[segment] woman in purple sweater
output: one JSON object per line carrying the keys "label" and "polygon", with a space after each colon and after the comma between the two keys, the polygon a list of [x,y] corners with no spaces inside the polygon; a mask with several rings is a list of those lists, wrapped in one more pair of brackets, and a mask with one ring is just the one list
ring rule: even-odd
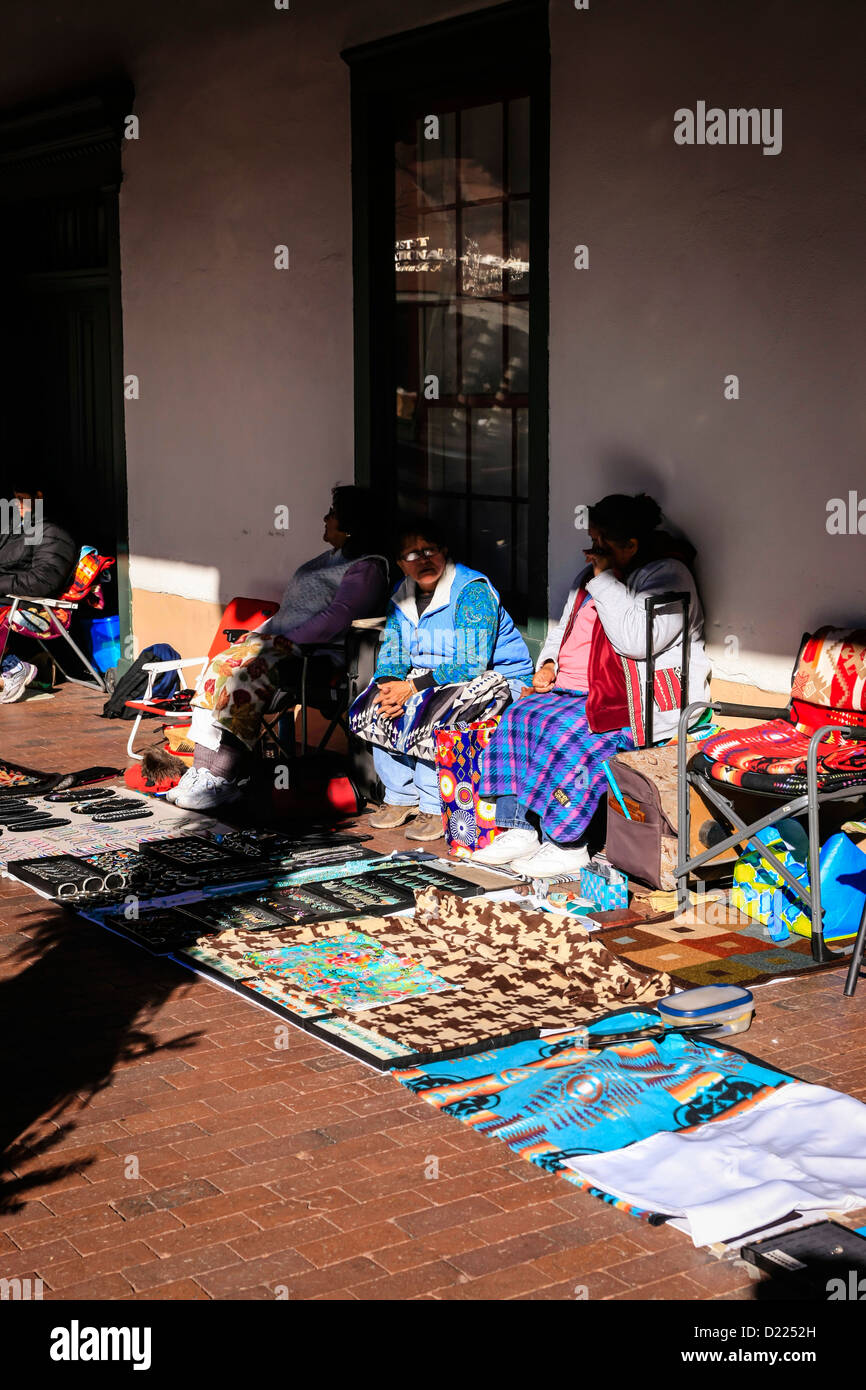
{"label": "woman in purple sweater", "polygon": [[375,507],[369,491],[349,486],[334,488],[323,537],[330,549],[302,565],[290,579],[277,614],[213,659],[200,678],[194,695],[190,737],[195,745],[193,765],[166,797],[185,809],[206,810],[236,799],[242,793],[245,765],[259,735],[262,715],[277,690],[297,686],[302,648],[311,653],[321,675],[328,679],[342,659],[342,640],[354,620],[383,614],[387,606],[389,587],[389,562],[376,538]]}

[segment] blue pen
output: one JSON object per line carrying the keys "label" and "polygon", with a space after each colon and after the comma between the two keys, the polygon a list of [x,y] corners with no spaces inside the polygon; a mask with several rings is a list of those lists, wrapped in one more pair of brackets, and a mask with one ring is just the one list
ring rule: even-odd
{"label": "blue pen", "polygon": [[609,768],[608,762],[604,761],[602,766],[610,786],[622,810],[625,817],[629,820],[633,819],[624,800],[619,788]]}

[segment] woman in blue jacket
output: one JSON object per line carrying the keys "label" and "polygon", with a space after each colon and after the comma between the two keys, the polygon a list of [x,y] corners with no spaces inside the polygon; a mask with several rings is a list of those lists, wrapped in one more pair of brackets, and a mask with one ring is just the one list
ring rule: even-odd
{"label": "woman in blue jacket", "polygon": [[374,764],[385,789],[385,803],[369,823],[373,828],[394,829],[415,818],[405,837],[415,840],[436,840],[443,832],[435,759],[435,729],[488,718],[500,713],[532,679],[532,663],[527,646],[486,575],[451,560],[443,531],[427,518],[404,521],[398,533],[398,564],[405,577],[392,596],[373,683],[356,700],[349,715],[352,729],[359,737],[374,744]]}

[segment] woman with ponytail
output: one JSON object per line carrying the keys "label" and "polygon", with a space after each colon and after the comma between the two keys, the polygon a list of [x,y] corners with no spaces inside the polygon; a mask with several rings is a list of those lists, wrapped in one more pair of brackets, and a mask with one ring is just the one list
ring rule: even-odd
{"label": "woman with ponytail", "polygon": [[[502,832],[472,858],[481,864],[504,865],[536,879],[573,873],[590,860],[584,836],[607,786],[603,764],[618,751],[642,745],[645,714],[643,707],[647,664],[646,599],[653,594],[688,591],[691,598],[689,618],[689,701],[707,697],[709,670],[703,642],[703,612],[690,566],[694,549],[658,530],[662,511],[650,496],[611,494],[589,509],[590,548],[583,552],[588,563],[575,582],[559,624],[551,632],[539,658],[531,695],[507,709],[483,757],[479,795],[496,802],[496,823]],[[654,741],[664,742],[676,733],[680,700],[679,674],[683,665],[682,608],[673,604],[655,609],[652,639],[656,675],[653,720]]]}

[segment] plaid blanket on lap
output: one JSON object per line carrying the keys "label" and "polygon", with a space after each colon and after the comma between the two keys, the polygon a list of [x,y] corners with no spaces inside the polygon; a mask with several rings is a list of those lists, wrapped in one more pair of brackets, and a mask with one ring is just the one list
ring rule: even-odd
{"label": "plaid blanket on lap", "polygon": [[489,799],[508,794],[516,795],[523,807],[537,814],[546,833],[561,844],[577,841],[585,832],[607,785],[602,764],[616,752],[635,747],[630,728],[597,734],[590,729],[585,716],[586,695],[565,690],[527,696],[506,710],[482,758],[479,796]]}

